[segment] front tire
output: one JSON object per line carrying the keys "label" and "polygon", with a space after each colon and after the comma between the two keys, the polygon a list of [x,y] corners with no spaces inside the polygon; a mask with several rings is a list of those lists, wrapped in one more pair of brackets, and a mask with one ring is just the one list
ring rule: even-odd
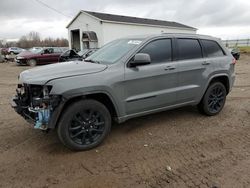
{"label": "front tire", "polygon": [[107,108],[101,103],[97,101],[89,99],[90,100],[84,100],[76,102],[69,106],[62,115],[58,125],[57,131],[60,141],[67,147],[72,150],[81,151],[91,149],[99,145],[106,137],[110,131],[111,127],[111,116]]}
{"label": "front tire", "polygon": [[27,63],[28,65],[33,67],[37,65],[37,63],[35,59],[31,59],[27,61]]}
{"label": "front tire", "polygon": [[215,82],[210,85],[209,86],[199,105],[198,104],[198,109],[203,113],[209,116],[213,116],[219,113],[223,108],[225,104],[227,92],[225,86],[220,82]]}

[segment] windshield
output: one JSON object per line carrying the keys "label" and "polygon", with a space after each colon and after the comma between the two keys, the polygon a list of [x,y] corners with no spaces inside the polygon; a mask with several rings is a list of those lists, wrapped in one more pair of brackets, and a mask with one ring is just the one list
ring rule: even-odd
{"label": "windshield", "polygon": [[80,56],[83,56],[88,50],[89,49],[85,49],[81,51],[80,50],[77,54]]}
{"label": "windshield", "polygon": [[112,64],[114,63],[125,55],[136,46],[138,45],[143,41],[139,39],[120,39],[111,42],[104,46],[100,49],[87,58],[86,57],[86,61],[97,62],[101,63],[102,64]]}

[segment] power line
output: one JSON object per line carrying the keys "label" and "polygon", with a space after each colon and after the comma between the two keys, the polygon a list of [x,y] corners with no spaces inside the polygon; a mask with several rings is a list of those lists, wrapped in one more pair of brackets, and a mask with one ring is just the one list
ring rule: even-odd
{"label": "power line", "polygon": [[73,18],[71,16],[67,15],[60,11],[54,8],[39,0],[35,0],[35,1],[44,6],[62,15],[69,18]]}

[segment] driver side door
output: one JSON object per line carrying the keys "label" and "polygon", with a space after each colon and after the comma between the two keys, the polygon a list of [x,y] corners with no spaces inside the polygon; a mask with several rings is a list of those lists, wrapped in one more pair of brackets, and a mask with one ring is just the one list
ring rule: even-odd
{"label": "driver side door", "polygon": [[166,38],[154,40],[145,45],[138,53],[146,53],[150,55],[151,59],[151,63],[148,65],[139,66],[135,67],[125,67],[125,81],[124,85],[125,97],[125,104],[126,114],[129,115],[158,109],[173,105],[175,104],[176,100],[176,93],[178,76],[177,73],[177,64],[173,61],[172,52],[172,39]]}
{"label": "driver side door", "polygon": [[49,56],[51,52],[51,48],[45,48],[42,52],[37,59],[40,64],[47,64],[48,63],[50,59]]}

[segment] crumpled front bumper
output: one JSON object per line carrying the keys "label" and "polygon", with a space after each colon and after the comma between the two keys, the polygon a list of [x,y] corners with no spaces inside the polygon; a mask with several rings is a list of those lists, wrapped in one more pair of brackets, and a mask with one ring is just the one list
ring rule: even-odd
{"label": "crumpled front bumper", "polygon": [[32,117],[29,113],[29,111],[28,106],[24,105],[22,100],[16,95],[14,96],[13,96],[10,102],[11,107],[28,122],[33,124],[35,121],[35,117]]}
{"label": "crumpled front bumper", "polygon": [[[18,95],[13,96],[10,102],[11,107],[28,122],[36,126],[36,124],[40,121],[44,121],[40,119],[39,118],[44,115],[42,114],[40,114],[44,112],[44,108],[35,108],[30,106],[25,103],[20,95],[16,94]],[[62,109],[61,99],[60,96],[53,96],[46,101],[50,106],[51,111],[50,109],[49,119],[46,119],[46,123],[44,125],[42,129],[51,129],[55,128],[57,120],[58,120],[60,113]],[[41,99],[41,102],[43,102],[43,99]]]}

